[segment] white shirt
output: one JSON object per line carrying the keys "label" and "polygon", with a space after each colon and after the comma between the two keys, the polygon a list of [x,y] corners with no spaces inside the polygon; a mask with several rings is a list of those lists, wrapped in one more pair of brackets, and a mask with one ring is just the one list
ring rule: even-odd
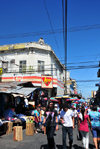
{"label": "white shirt", "polygon": [[73,127],[73,123],[72,118],[74,115],[72,110],[69,109],[65,112],[63,109],[61,112],[60,117],[62,117],[64,121],[63,126],[68,127]]}
{"label": "white shirt", "polygon": [[77,117],[77,110],[76,109],[72,112],[74,112],[74,117]]}
{"label": "white shirt", "polygon": [[28,99],[26,97],[24,101],[26,106],[27,104],[28,106]]}
{"label": "white shirt", "polygon": [[3,124],[2,120],[0,118],[0,126],[4,125]]}

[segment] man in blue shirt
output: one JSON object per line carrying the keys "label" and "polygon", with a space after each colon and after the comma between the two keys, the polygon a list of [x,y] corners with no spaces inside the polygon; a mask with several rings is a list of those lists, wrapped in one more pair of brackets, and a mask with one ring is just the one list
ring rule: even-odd
{"label": "man in blue shirt", "polygon": [[91,128],[93,136],[93,139],[96,149],[98,149],[98,145],[100,140],[100,114],[97,110],[97,106],[93,106],[92,109],[93,110],[89,112],[89,115],[91,123]]}
{"label": "man in blue shirt", "polygon": [[12,107],[8,109],[4,112],[4,116],[6,120],[11,120],[12,121],[16,115],[15,110],[15,109],[16,108]]}

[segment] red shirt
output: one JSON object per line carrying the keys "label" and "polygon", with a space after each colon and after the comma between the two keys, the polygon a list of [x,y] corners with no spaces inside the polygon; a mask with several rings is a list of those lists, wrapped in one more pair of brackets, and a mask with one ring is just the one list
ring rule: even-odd
{"label": "red shirt", "polygon": [[84,121],[82,121],[80,120],[79,130],[82,131],[89,132],[89,129],[87,120],[89,116],[87,115],[84,116]]}

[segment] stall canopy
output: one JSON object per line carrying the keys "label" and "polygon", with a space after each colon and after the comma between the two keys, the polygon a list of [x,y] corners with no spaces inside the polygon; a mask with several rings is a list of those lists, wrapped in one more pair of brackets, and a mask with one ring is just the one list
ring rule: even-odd
{"label": "stall canopy", "polygon": [[66,99],[66,101],[78,101],[80,99],[74,98],[68,98],[70,99]]}
{"label": "stall canopy", "polygon": [[59,95],[54,98],[58,99],[62,99],[61,98],[65,99],[68,98],[72,98],[68,95]]}
{"label": "stall canopy", "polygon": [[52,98],[51,96],[50,101],[58,102],[58,100],[53,97]]}
{"label": "stall canopy", "polygon": [[63,98],[72,98],[68,95],[63,95]]}
{"label": "stall canopy", "polygon": [[63,96],[64,95],[59,95],[54,98],[58,99],[61,99]]}
{"label": "stall canopy", "polygon": [[27,96],[37,89],[38,88],[31,88],[33,87],[29,88],[30,87],[26,88],[28,87],[23,87],[19,88],[7,91],[7,93],[17,94],[21,94],[22,95]]}

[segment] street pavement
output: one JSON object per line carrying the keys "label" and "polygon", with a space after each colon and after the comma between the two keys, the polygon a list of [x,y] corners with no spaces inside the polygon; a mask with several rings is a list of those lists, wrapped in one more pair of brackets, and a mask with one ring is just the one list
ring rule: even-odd
{"label": "street pavement", "polygon": [[[23,131],[23,140],[21,141],[13,141],[13,133],[9,135],[4,135],[0,136],[0,149],[47,149],[47,142],[46,135],[45,135],[41,133],[34,134],[33,136],[26,136],[25,132],[25,128]],[[58,149],[62,149],[62,131],[61,126],[59,126],[59,130],[55,132],[55,140],[57,148]],[[78,141],[77,138],[77,128],[75,128],[73,134],[74,132],[74,136],[73,149],[83,149],[82,145],[82,141]],[[94,149],[93,141],[92,136],[90,131],[90,140],[89,149]],[[68,138],[66,141],[68,142]],[[68,143],[67,144],[68,146]]]}

